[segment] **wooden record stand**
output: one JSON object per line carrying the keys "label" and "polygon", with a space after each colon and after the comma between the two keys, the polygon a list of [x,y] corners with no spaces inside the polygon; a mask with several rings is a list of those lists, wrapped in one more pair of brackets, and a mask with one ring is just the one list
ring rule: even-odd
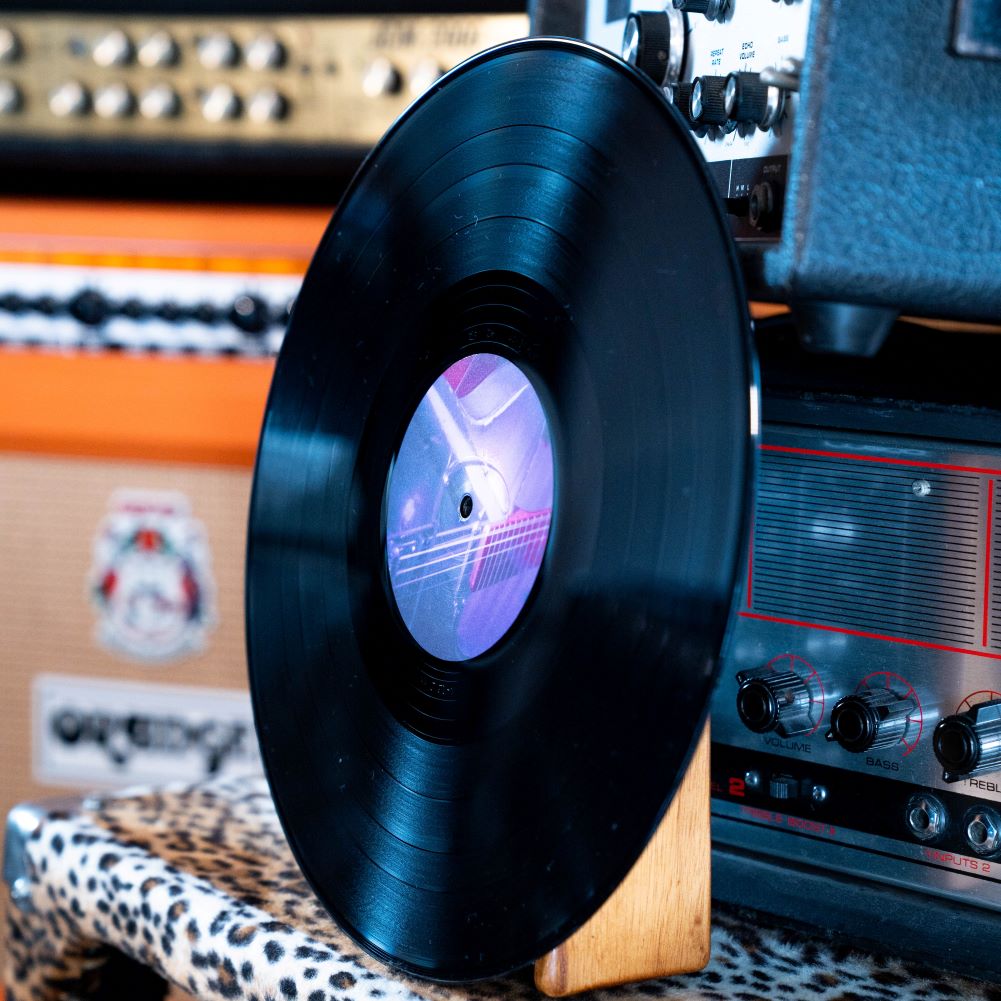
{"label": "wooden record stand", "polygon": [[535,963],[535,982],[540,991],[555,998],[597,988],[700,970],[710,959],[710,815],[709,726],[707,722],[686,774],[664,818],[642,855],[610,898],[574,935]]}

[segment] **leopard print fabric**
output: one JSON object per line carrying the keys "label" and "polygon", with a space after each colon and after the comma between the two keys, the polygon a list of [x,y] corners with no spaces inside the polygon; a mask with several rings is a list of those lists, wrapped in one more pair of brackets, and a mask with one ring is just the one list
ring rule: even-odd
{"label": "leopard print fabric", "polygon": [[[8,908],[7,1001],[101,998],[140,999],[162,996],[164,981],[172,982],[199,999],[257,1001],[525,1001],[538,998],[529,969],[506,979],[459,987],[435,985],[402,976],[362,953],[334,924],[305,884],[284,841],[265,785],[258,779],[183,789],[167,789],[112,797],[90,803],[78,814],[50,814],[29,843],[30,909]],[[1001,988],[946,976],[892,959],[880,959],[762,925],[760,917],[719,910],[714,913],[711,963],[703,972],[591,993],[590,1001],[662,998],[678,1001],[931,1001],[1001,1001]]]}

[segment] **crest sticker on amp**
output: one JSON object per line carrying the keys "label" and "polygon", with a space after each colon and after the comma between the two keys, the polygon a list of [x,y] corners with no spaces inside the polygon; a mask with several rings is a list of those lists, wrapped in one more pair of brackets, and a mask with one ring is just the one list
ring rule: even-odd
{"label": "crest sticker on amp", "polygon": [[38,781],[59,785],[105,786],[138,783],[191,782],[214,776],[231,776],[260,773],[261,767],[249,695],[242,691],[44,674],[35,678],[33,693],[34,774]]}
{"label": "crest sticker on amp", "polygon": [[166,663],[204,650],[209,629],[215,624],[215,592],[207,533],[203,524],[192,516],[190,503],[182,493],[169,491],[121,490],[111,496],[108,513],[100,524],[94,543],[88,590],[98,617],[94,638],[104,648],[128,659],[151,663]]}

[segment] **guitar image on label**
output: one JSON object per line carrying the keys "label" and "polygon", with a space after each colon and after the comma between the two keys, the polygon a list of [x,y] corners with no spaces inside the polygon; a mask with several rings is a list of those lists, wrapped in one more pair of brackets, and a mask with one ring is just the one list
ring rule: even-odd
{"label": "guitar image on label", "polygon": [[419,405],[404,436],[389,481],[387,503],[387,562],[391,587],[400,615],[414,639],[429,653],[443,660],[454,661],[475,657],[492,647],[513,625],[528,598],[537,577],[548,539],[553,506],[553,458],[548,425],[540,400],[525,373],[513,363],[497,355],[482,353],[462,358],[437,379]]}

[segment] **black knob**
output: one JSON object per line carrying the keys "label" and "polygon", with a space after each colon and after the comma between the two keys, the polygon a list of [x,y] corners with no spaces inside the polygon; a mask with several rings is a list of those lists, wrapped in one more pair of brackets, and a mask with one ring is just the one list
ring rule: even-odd
{"label": "black knob", "polygon": [[691,97],[691,118],[693,122],[704,125],[724,125],[728,119],[724,100],[726,84],[726,77],[705,75],[694,79]]}
{"label": "black knob", "polygon": [[154,312],[156,316],[168,323],[184,323],[190,315],[189,311],[178,302],[168,298],[165,302],[158,303]]}
{"label": "black knob", "polygon": [[736,675],[739,686],[736,699],[737,712],[742,722],[755,733],[764,733],[776,730],[783,736],[791,736],[809,731],[814,727],[810,717],[811,700],[809,690],[800,677],[793,672],[758,677],[744,673]]}
{"label": "black knob", "polygon": [[27,303],[30,309],[47,316],[54,316],[61,312],[64,308],[64,304],[51,295],[43,295]]}
{"label": "black knob", "polygon": [[150,307],[140,299],[132,297],[122,302],[119,308],[121,315],[133,320],[137,320],[145,318],[150,314]]}
{"label": "black knob", "polygon": [[909,717],[914,708],[914,702],[908,698],[903,699],[890,690],[881,689],[873,691],[866,691],[842,698],[835,705],[831,713],[830,730],[826,740],[836,741],[846,750],[855,753],[891,746],[897,743],[905,736]]}
{"label": "black knob", "polygon": [[95,290],[88,289],[78,293],[69,303],[69,313],[79,322],[88,326],[99,326],[105,322],[111,311],[110,304],[103,294]]}
{"label": "black knob", "polygon": [[689,125],[692,125],[691,110],[691,99],[693,84],[689,82],[683,82],[674,86],[672,90],[673,102],[678,111]]}
{"label": "black knob", "polygon": [[677,10],[695,14],[702,13],[708,20],[724,20],[729,10],[730,0],[673,0],[673,6]]}
{"label": "black knob", "polygon": [[764,83],[758,74],[749,72],[736,72],[729,75],[726,79],[724,98],[725,108],[729,118],[735,122],[759,127],[766,130],[777,123],[784,113],[787,95],[786,90],[774,84]]}
{"label": "black knob", "polygon": [[1001,698],[975,705],[966,712],[945,717],[936,725],[933,736],[933,747],[935,755],[943,766],[943,781],[954,782],[967,777],[1001,769]]}
{"label": "black knob", "polygon": [[251,334],[259,334],[264,332],[270,324],[270,314],[267,304],[257,297],[249,294],[244,294],[237,297],[232,306],[229,316],[230,322],[245,332]]}
{"label": "black knob", "polygon": [[672,37],[670,19],[665,10],[633,12],[628,16],[623,38],[622,58],[646,74],[660,87],[667,81],[669,73]]}
{"label": "black knob", "polygon": [[747,214],[749,223],[756,229],[763,231],[777,230],[781,214],[781,200],[780,193],[771,182],[764,181],[755,185],[749,196]]}
{"label": "black knob", "polygon": [[728,117],[738,122],[754,124],[758,124],[764,120],[768,105],[768,85],[764,84],[756,73],[746,72],[737,72],[729,75],[726,79],[724,100]]}
{"label": "black knob", "polygon": [[220,311],[215,305],[210,302],[199,302],[192,309],[192,315],[195,320],[200,323],[207,326],[212,326],[220,322]]}

